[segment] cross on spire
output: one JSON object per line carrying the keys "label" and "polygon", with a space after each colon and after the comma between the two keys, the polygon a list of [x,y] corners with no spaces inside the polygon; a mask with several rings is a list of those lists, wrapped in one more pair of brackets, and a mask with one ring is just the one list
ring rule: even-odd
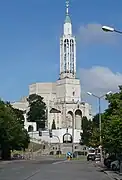
{"label": "cross on spire", "polygon": [[66,15],[69,15],[69,0],[66,0]]}

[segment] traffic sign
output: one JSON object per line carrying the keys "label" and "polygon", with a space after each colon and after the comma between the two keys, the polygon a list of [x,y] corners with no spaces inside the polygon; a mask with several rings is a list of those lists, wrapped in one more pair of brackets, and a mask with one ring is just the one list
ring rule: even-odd
{"label": "traffic sign", "polygon": [[67,155],[70,156],[71,156],[71,152],[68,152]]}

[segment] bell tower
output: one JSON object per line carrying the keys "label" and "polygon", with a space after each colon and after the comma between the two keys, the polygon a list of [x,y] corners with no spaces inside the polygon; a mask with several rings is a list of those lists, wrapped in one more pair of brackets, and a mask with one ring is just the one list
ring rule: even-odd
{"label": "bell tower", "polygon": [[69,78],[75,78],[76,76],[76,39],[72,34],[72,24],[71,19],[69,13],[69,1],[66,1],[66,14],[64,24],[63,36],[60,39],[60,79],[63,79],[68,77]]}

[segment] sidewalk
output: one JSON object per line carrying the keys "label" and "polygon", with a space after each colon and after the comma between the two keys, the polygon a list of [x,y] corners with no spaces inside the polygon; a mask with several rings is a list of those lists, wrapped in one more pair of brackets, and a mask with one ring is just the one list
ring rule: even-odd
{"label": "sidewalk", "polygon": [[119,173],[112,171],[108,169],[103,165],[100,163],[96,163],[93,165],[99,169],[99,171],[100,171],[104,172],[107,176],[108,175],[109,178],[113,180],[122,180],[122,176],[119,175]]}
{"label": "sidewalk", "polygon": [[7,164],[8,164],[16,162],[20,162],[24,161],[23,162],[28,160],[23,159],[21,160],[4,160],[6,161],[0,160],[0,165],[4,164],[2,165]]}
{"label": "sidewalk", "polygon": [[112,171],[104,171],[104,173],[108,175],[111,179],[117,180],[121,180],[122,178],[122,176],[118,175],[120,174]]}

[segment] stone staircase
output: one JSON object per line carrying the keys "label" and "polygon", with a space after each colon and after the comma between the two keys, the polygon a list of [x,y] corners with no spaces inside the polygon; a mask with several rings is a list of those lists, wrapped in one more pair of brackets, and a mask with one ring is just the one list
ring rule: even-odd
{"label": "stone staircase", "polygon": [[63,144],[61,148],[62,154],[66,154],[68,152],[72,152],[72,144]]}

